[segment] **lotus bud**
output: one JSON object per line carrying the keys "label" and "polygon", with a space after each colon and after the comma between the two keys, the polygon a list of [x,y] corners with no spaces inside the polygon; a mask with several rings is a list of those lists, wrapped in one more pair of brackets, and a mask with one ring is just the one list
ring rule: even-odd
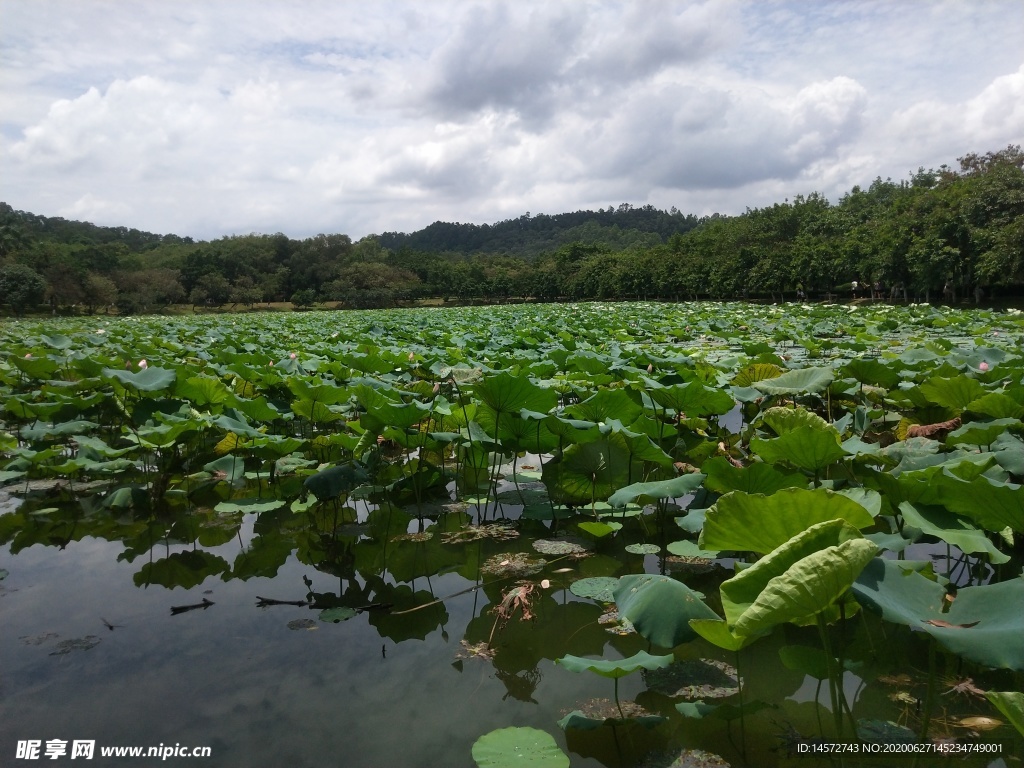
{"label": "lotus bud", "polygon": [[988,363],[984,361],[982,361],[979,365],[979,370],[983,372],[988,371],[990,367]]}
{"label": "lotus bud", "polygon": [[25,359],[31,359],[32,356],[31,353],[26,353],[24,356]]}
{"label": "lotus bud", "polygon": [[289,358],[293,360],[296,359],[296,353],[292,352],[289,354]]}
{"label": "lotus bud", "polygon": [[414,361],[415,357],[415,355],[413,352],[409,352],[408,356],[408,360],[410,361]]}
{"label": "lotus bud", "polygon": [[141,369],[145,369],[149,366],[146,359],[141,359],[138,363],[138,367]]}
{"label": "lotus bud", "polygon": [[648,374],[653,373],[654,367],[653,368],[653,363],[649,363],[647,370]]}
{"label": "lotus bud", "polygon": [[546,579],[545,579],[540,582],[540,584],[541,588],[545,589],[549,589],[550,587],[550,581]]}
{"label": "lotus bud", "polygon": [[274,361],[271,360],[269,363],[269,366],[273,367],[274,365]]}
{"label": "lotus bud", "polygon": [[435,395],[439,393],[440,387],[440,382],[435,382],[435,383],[432,390]]}

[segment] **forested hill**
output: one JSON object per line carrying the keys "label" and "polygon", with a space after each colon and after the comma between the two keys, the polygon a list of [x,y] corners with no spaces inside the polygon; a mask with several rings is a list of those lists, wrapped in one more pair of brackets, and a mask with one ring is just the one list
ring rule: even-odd
{"label": "forested hill", "polygon": [[347,307],[384,307],[433,297],[463,301],[633,299],[852,297],[869,285],[871,296],[955,302],[1024,293],[1024,153],[1018,145],[1003,150],[960,157],[958,169],[919,170],[901,182],[877,178],[865,188],[856,186],[834,203],[815,192],[734,216],[695,217],[647,206],[521,217],[491,225],[437,223],[412,234],[385,233],[355,241],[345,234],[322,234],[297,241],[281,233],[236,235],[208,241],[39,216],[0,203],[0,312],[61,311],[149,312],[180,302],[209,307],[290,301],[299,307],[330,302]]}
{"label": "forested hill", "polygon": [[604,247],[616,251],[639,246],[653,246],[665,243],[674,235],[686,233],[699,225],[700,221],[695,215],[684,215],[674,207],[667,212],[648,205],[637,208],[625,202],[616,208],[578,211],[553,215],[541,214],[532,217],[530,213],[493,224],[468,224],[437,221],[423,229],[412,233],[387,232],[375,236],[382,246],[394,251],[404,248],[429,253],[485,254],[517,257],[531,259],[575,242]]}

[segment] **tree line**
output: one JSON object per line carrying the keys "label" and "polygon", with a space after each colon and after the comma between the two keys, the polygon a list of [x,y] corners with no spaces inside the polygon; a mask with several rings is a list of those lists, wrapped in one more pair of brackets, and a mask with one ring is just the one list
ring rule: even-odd
{"label": "tree line", "polygon": [[429,298],[465,301],[631,299],[812,298],[861,294],[887,298],[962,301],[999,293],[1019,293],[1024,285],[1024,153],[1018,145],[959,158],[959,168],[920,169],[901,182],[878,178],[866,188],[855,187],[834,204],[816,192],[735,216],[697,217],[647,206],[521,217],[486,226],[437,222],[412,234],[388,232],[354,241],[345,234],[322,234],[297,241],[280,233],[236,235],[208,241],[39,216],[0,203],[0,303],[13,313],[48,309],[55,312],[148,312],[176,303],[207,307],[289,301],[300,307],[329,303],[355,308],[387,307]]}

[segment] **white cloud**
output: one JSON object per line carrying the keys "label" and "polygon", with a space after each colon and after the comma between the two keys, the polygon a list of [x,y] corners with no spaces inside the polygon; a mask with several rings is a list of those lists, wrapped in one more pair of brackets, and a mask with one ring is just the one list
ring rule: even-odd
{"label": "white cloud", "polygon": [[1024,141],[1024,6],[1015,3],[737,2],[463,2],[311,3],[290,0],[152,3],[147,0],[1,0],[5,24],[0,25],[0,114],[0,200],[33,212],[203,237],[250,231],[283,231],[292,236],[418,229],[436,219],[485,222],[533,211],[552,213],[628,201],[703,213],[734,212],[814,190],[834,197],[877,176],[904,177],[908,172]]}

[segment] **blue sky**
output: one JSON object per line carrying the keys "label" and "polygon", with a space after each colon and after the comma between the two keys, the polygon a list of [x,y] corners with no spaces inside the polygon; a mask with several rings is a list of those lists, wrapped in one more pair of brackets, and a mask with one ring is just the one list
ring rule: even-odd
{"label": "blue sky", "polygon": [[817,190],[833,199],[880,176],[901,179],[919,167],[955,166],[957,156],[1024,143],[1024,4],[1020,0],[748,1],[548,2],[373,2],[310,0],[115,0],[0,0],[0,200],[35,213],[205,238],[248,232],[283,232],[294,238],[341,231],[356,239],[376,231],[414,231],[436,220],[484,223],[522,215],[644,203],[694,214],[735,213]]}

